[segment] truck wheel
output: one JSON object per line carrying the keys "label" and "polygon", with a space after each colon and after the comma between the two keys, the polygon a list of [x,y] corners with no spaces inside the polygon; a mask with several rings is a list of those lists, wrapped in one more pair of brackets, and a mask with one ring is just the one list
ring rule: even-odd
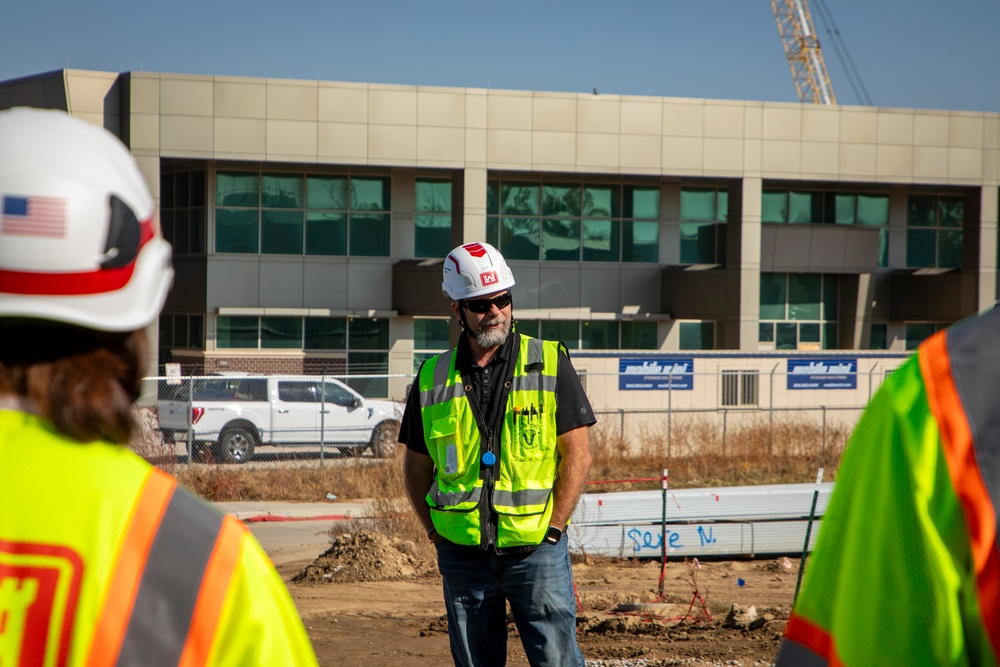
{"label": "truck wheel", "polygon": [[215,447],[215,456],[218,461],[226,463],[246,463],[252,456],[255,448],[256,438],[248,429],[239,427],[223,431]]}
{"label": "truck wheel", "polygon": [[392,455],[395,450],[398,431],[398,425],[391,422],[383,422],[376,427],[372,435],[369,446],[373,454],[377,458],[386,458]]}

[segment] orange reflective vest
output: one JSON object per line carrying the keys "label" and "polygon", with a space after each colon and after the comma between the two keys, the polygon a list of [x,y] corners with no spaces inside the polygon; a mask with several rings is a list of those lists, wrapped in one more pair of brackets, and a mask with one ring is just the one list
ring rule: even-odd
{"label": "orange reflective vest", "polygon": [[15,667],[111,667],[115,665],[193,666],[254,665],[316,665],[316,659],[286,587],[251,533],[236,518],[220,515],[177,485],[175,480],[124,448],[104,443],[79,444],[66,439],[47,422],[28,413],[0,411],[0,665]]}

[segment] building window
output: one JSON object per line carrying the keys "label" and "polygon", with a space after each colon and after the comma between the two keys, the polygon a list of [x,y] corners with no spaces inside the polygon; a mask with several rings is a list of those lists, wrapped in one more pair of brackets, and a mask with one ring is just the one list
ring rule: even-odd
{"label": "building window", "polygon": [[905,350],[916,350],[922,342],[937,332],[947,327],[946,323],[921,322],[919,323],[905,323],[904,328]]}
{"label": "building window", "polygon": [[721,405],[726,406],[758,406],[759,384],[759,370],[721,370]]}
{"label": "building window", "polygon": [[414,355],[413,372],[417,373],[421,364],[428,359],[448,350],[450,346],[449,335],[449,318],[415,318],[414,323]]}
{"label": "building window", "polygon": [[414,256],[418,258],[438,258],[446,256],[452,248],[451,237],[452,217],[452,182],[444,180],[417,179],[415,183],[415,207]]}
{"label": "building window", "polygon": [[204,171],[161,171],[160,182],[160,219],[163,238],[172,244],[174,254],[204,254],[206,246],[206,195]]}
{"label": "building window", "polygon": [[878,349],[883,350],[888,349],[888,328],[887,323],[872,323],[870,327],[869,344],[868,349]]}
{"label": "building window", "polygon": [[216,252],[224,253],[388,256],[390,223],[389,184],[388,178],[240,172],[218,172],[216,176]]}
{"label": "building window", "polygon": [[487,240],[498,247],[507,259],[566,261],[657,262],[659,241],[659,187],[609,184],[524,183],[493,180],[488,182],[487,201]]}
{"label": "building window", "polygon": [[719,254],[721,225],[726,222],[728,209],[728,191],[724,189],[710,188],[683,187],[680,196],[680,263],[685,264],[711,264],[720,262]]}
{"label": "building window", "polygon": [[964,202],[962,196],[910,195],[907,201],[907,219],[906,260],[908,268],[961,268],[962,261]]}
{"label": "building window", "polygon": [[547,340],[558,340],[566,344],[569,349],[658,349],[656,322],[636,322],[605,320],[515,320],[516,331],[520,334]]}
{"label": "building window", "polygon": [[835,190],[810,190],[769,188],[762,191],[761,223],[784,224],[833,224],[883,227],[880,237],[879,266],[886,266],[889,213],[889,195],[882,193],[858,192]]}
{"label": "building window", "polygon": [[200,314],[161,314],[158,323],[158,364],[163,364],[172,361],[171,349],[203,349],[204,343],[204,316]]}
{"label": "building window", "polygon": [[760,287],[759,342],[772,343],[775,349],[783,350],[804,349],[835,349],[837,345],[837,277],[817,274],[762,273]]}
{"label": "building window", "polygon": [[714,322],[708,321],[704,322],[679,322],[679,349],[684,350],[701,350],[714,349]]}

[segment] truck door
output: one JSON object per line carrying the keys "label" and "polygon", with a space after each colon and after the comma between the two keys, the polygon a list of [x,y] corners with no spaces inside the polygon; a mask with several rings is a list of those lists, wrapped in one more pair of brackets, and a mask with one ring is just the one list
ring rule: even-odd
{"label": "truck door", "polygon": [[366,443],[370,440],[369,411],[363,404],[363,399],[345,386],[334,380],[326,380],[324,388],[325,392],[325,402],[324,427],[325,441],[333,443]]}
{"label": "truck door", "polygon": [[289,380],[277,380],[278,395],[273,407],[272,432],[272,441],[276,443],[319,443],[320,405],[320,397],[317,383],[313,381]]}

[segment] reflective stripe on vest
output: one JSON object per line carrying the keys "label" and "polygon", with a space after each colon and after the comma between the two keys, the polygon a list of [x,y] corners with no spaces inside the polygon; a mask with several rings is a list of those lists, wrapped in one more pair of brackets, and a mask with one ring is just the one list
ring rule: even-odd
{"label": "reflective stripe on vest", "polygon": [[110,667],[114,665],[203,665],[207,659],[225,594],[235,566],[245,528],[231,517],[221,518],[208,511],[191,495],[176,490],[176,481],[161,471],[152,469],[136,504],[108,590],[108,596],[97,623],[88,663],[88,667]]}
{"label": "reflective stripe on vest", "polygon": [[919,359],[931,410],[935,417],[954,490],[961,504],[969,535],[976,576],[976,583],[981,619],[989,634],[994,653],[1000,655],[1000,638],[994,630],[1000,626],[1000,562],[997,549],[997,506],[1000,465],[1000,417],[996,404],[996,389],[1000,376],[1000,361],[997,354],[997,337],[993,328],[982,326],[960,326],[940,332],[923,343],[919,351]]}

